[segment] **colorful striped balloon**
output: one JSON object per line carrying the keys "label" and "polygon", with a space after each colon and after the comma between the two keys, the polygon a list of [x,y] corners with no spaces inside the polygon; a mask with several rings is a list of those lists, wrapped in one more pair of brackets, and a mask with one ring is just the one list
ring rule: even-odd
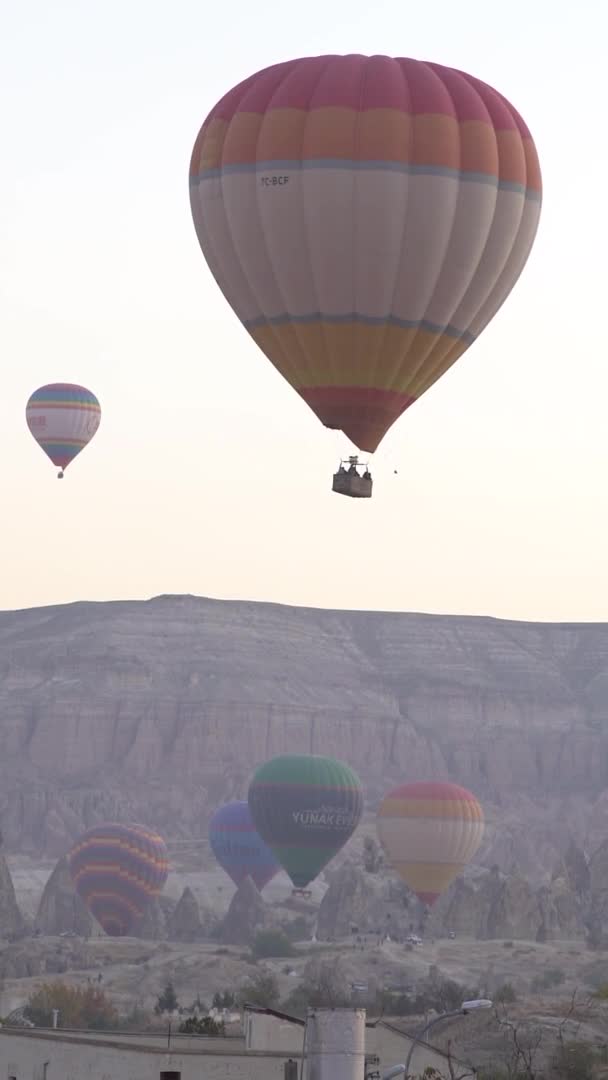
{"label": "colorful striped balloon", "polygon": [[392,866],[412,891],[427,905],[432,905],[471,859],[480,845],[484,830],[483,810],[475,796],[462,787],[446,782],[418,782],[398,786],[386,795],[378,811],[376,826],[379,838]]}
{"label": "colorful striped balloon", "polygon": [[284,755],[275,758],[261,766],[254,775],[248,794],[248,802],[256,828],[290,878],[296,889],[304,889],[347,842],[359,823],[363,808],[363,795],[359,779],[349,766],[331,758],[309,755]]}
{"label": "colorful striped balloon", "polygon": [[219,807],[212,816],[209,826],[209,843],[215,857],[237,887],[247,876],[251,877],[259,891],[279,872],[280,867],[272,853],[257,832],[252,819],[248,803],[244,801],[235,801]]}
{"label": "colorful striped balloon", "polygon": [[297,59],[262,70],[236,86],[211,110],[196,139],[190,165],[190,203],[200,246],[220,289],[260,348],[327,427],[342,430],[361,450],[373,452],[395,420],[445,373],[482,332],[513,288],[531,251],[541,211],[541,175],[535,146],[523,119],[501,94],[476,78],[447,66],[401,58],[332,55]]}
{"label": "colorful striped balloon", "polygon": [[59,478],[70,463],[92,439],[100,425],[101,411],[99,401],[91,391],[77,384],[57,383],[42,386],[32,394],[26,406],[26,419],[30,432],[54,465],[60,467]]}
{"label": "colorful striped balloon", "polygon": [[123,936],[130,933],[152,899],[160,894],[168,875],[168,858],[165,843],[160,836],[143,825],[133,824],[108,823],[93,827],[84,833],[69,852],[68,861],[72,881],[77,892],[106,933],[111,936]]}

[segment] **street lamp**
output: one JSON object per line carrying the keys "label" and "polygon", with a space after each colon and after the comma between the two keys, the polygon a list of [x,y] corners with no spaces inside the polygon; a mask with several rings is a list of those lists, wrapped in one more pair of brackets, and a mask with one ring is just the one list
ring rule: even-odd
{"label": "street lamp", "polygon": [[461,1016],[480,1009],[490,1009],[494,1003],[488,999],[473,999],[462,1003],[459,1009],[450,1011],[435,1017],[430,1021],[418,1032],[413,1037],[405,1064],[399,1064],[394,1066],[384,1074],[382,1080],[393,1080],[401,1074],[407,1079],[414,1050],[418,1044],[431,1029],[444,1020]]}

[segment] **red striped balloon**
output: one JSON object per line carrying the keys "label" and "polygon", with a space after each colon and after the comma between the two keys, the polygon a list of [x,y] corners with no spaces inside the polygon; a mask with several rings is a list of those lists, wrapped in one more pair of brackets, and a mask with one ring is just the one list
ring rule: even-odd
{"label": "red striped balloon", "polygon": [[168,858],[165,843],[159,835],[145,826],[137,824],[108,823],[92,827],[82,835],[70,851],[68,858],[69,869],[75,889],[107,934],[111,936],[122,936],[130,933],[152,899],[160,894],[168,875]]}
{"label": "red striped balloon", "polygon": [[212,108],[195,141],[190,168],[191,208],[200,246],[220,289],[260,349],[327,427],[341,430],[362,450],[373,452],[396,419],[437,381],[479,336],[514,287],[531,250],[540,216],[541,175],[535,146],[524,120],[501,94],[477,78],[450,67],[404,58],[329,55],[292,60],[257,72],[232,89]]}

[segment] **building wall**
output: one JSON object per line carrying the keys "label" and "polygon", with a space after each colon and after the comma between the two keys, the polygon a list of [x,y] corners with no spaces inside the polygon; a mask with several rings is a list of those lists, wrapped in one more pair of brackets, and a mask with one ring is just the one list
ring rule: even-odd
{"label": "building wall", "polygon": [[304,1030],[303,1026],[285,1021],[271,1015],[253,1012],[245,1012],[245,1043],[247,1050],[264,1051],[272,1050],[285,1051],[289,1054],[301,1054],[303,1048]]}
{"label": "building wall", "polygon": [[0,1080],[82,1080],[160,1080],[161,1072],[178,1072],[181,1080],[283,1080],[285,1061],[289,1055],[240,1051],[219,1053],[181,1052],[169,1053],[149,1047],[85,1037],[81,1039],[9,1033],[4,1029],[0,1034]]}
{"label": "building wall", "polygon": [[[280,1050],[297,1057],[301,1056],[303,1043],[303,1027],[289,1023],[271,1015],[252,1012],[246,1014],[245,1040],[247,1048],[260,1051]],[[380,1059],[379,1071],[381,1075],[395,1064],[405,1063],[412,1041],[406,1034],[394,1030],[390,1025],[381,1022],[374,1027],[366,1027],[365,1052],[369,1055],[377,1054]],[[447,1078],[450,1074],[448,1061],[442,1053],[420,1043],[414,1051],[411,1064],[412,1072],[420,1075],[429,1065]],[[455,1062],[455,1076],[461,1076],[466,1070]]]}

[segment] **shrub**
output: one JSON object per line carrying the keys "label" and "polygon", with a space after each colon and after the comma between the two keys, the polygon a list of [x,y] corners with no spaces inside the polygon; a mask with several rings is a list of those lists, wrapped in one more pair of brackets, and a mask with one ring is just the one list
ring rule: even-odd
{"label": "shrub", "polygon": [[550,989],[559,985],[565,981],[565,974],[561,969],[555,968],[550,968],[534,978],[531,984],[531,988],[533,992],[537,992]]}
{"label": "shrub", "polygon": [[494,992],[493,999],[496,1004],[509,1004],[515,1002],[517,997],[514,987],[509,983],[505,983]]}
{"label": "shrub", "polygon": [[225,1026],[223,1021],[216,1021],[212,1017],[207,1016],[203,1017],[190,1017],[185,1022],[181,1023],[178,1029],[179,1033],[209,1036],[225,1036]]}
{"label": "shrub", "polygon": [[278,982],[274,974],[267,969],[262,967],[246,979],[239,992],[239,1000],[241,1004],[250,1004],[265,1008],[275,1007],[279,1003],[280,994]]}
{"label": "shrub", "polygon": [[593,1067],[596,1057],[593,1047],[587,1043],[572,1041],[563,1043],[556,1053],[552,1063],[556,1075],[562,1080],[591,1080],[593,1073]]}
{"label": "shrub", "polygon": [[290,957],[296,955],[296,951],[284,931],[280,930],[268,930],[264,931],[258,931],[255,936],[253,947],[253,954],[258,958],[283,957]]}
{"label": "shrub", "polygon": [[37,1026],[44,1027],[51,1027],[53,1022],[53,1009],[59,1010],[59,1025],[64,1028],[86,1028],[98,1030],[116,1029],[119,1025],[118,1014],[111,1001],[99,987],[88,986],[84,988],[72,987],[60,981],[44,984],[36,992],[31,995],[23,1011],[25,1017]]}
{"label": "shrub", "polygon": [[290,941],[301,941],[308,940],[311,935],[311,929],[308,921],[302,915],[297,917],[283,924],[282,928],[286,935]]}

